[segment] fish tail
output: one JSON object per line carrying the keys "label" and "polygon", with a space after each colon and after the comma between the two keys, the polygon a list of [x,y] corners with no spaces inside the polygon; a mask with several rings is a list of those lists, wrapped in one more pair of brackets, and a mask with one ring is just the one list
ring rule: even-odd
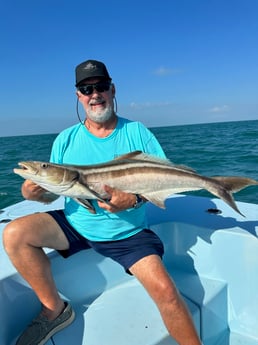
{"label": "fish tail", "polygon": [[244,216],[240,211],[237,206],[230,190],[229,190],[223,186],[219,186],[221,187],[215,189],[209,190],[210,192],[220,198],[236,211],[238,213],[244,217]]}
{"label": "fish tail", "polygon": [[244,216],[239,210],[232,195],[232,193],[237,192],[251,185],[258,185],[258,181],[249,178],[234,176],[225,177],[221,176],[214,176],[216,177],[212,177],[213,181],[215,182],[217,186],[211,190],[209,190],[211,193],[217,196],[223,200],[229,205],[236,211],[243,216]]}
{"label": "fish tail", "polygon": [[226,188],[233,193],[237,192],[251,185],[258,185],[258,181],[248,178],[244,177],[232,176],[223,177],[225,176],[214,176],[212,178],[219,182]]}

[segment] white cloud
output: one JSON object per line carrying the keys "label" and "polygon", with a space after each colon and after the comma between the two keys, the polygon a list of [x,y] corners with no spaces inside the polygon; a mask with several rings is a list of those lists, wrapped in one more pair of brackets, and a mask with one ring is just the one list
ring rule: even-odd
{"label": "white cloud", "polygon": [[224,105],[220,106],[215,106],[209,109],[208,111],[211,113],[220,113],[227,112],[231,110],[229,106],[227,105]]}
{"label": "white cloud", "polygon": [[173,69],[162,66],[160,66],[160,67],[154,70],[153,73],[158,76],[164,76],[177,74],[182,72],[178,69]]}

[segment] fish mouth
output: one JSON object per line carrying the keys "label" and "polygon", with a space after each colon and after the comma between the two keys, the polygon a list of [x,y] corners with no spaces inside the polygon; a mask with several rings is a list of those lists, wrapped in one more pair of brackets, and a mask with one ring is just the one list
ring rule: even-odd
{"label": "fish mouth", "polygon": [[22,170],[28,170],[28,168],[25,163],[19,162],[18,165]]}
{"label": "fish mouth", "polygon": [[18,165],[21,169],[22,170],[26,170],[24,171],[31,170],[30,168],[32,168],[28,165],[27,165],[23,162],[19,162]]}
{"label": "fish mouth", "polygon": [[13,169],[15,173],[23,172],[27,172],[31,174],[37,174],[38,170],[34,167],[34,168],[28,164],[24,162],[19,162],[18,165],[20,167],[19,169],[17,168]]}

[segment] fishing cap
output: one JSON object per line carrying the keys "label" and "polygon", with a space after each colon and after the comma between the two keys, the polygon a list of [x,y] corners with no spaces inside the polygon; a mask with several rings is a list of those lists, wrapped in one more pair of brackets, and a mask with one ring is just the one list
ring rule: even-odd
{"label": "fishing cap", "polygon": [[104,63],[94,60],[88,60],[84,62],[83,62],[77,66],[75,70],[76,78],[76,82],[75,86],[77,87],[83,80],[90,78],[96,77],[100,77],[109,80],[111,80],[111,78]]}

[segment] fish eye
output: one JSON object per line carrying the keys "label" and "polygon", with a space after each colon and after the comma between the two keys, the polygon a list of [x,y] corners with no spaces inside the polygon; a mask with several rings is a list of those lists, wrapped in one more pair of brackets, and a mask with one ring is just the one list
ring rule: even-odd
{"label": "fish eye", "polygon": [[45,169],[48,168],[48,164],[46,163],[42,163],[41,166],[41,168]]}

